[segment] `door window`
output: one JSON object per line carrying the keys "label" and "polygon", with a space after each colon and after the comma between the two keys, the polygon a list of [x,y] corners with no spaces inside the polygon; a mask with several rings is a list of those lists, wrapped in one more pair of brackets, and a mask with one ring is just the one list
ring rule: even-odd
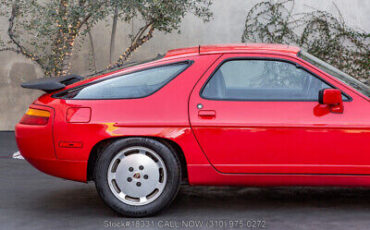
{"label": "door window", "polygon": [[306,101],[317,101],[319,90],[326,88],[332,88],[331,86],[300,67],[289,62],[272,60],[233,60],[228,61],[221,65],[206,84],[202,91],[201,96],[206,99],[227,100],[272,100],[295,101],[299,100]]}

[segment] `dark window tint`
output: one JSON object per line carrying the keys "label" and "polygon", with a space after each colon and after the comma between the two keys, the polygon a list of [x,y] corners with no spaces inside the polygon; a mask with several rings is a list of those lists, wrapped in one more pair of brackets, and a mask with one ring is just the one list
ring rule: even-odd
{"label": "dark window tint", "polygon": [[202,96],[209,99],[232,100],[318,100],[318,94],[321,89],[326,88],[332,88],[332,87],[296,65],[287,62],[268,60],[235,60],[226,62],[218,69],[203,89]]}
{"label": "dark window tint", "polygon": [[147,96],[158,90],[183,71],[188,65],[188,63],[179,63],[156,67],[144,70],[106,79],[102,81],[94,82],[92,84],[88,84],[82,87],[70,90],[62,94],[57,96],[65,98],[84,99],[120,99],[139,98]]}

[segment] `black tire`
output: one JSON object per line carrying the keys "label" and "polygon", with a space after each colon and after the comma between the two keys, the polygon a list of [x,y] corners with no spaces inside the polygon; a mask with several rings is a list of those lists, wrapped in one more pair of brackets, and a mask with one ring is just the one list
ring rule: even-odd
{"label": "black tire", "polygon": [[[148,138],[134,137],[136,138],[127,138],[116,140],[103,150],[99,155],[95,165],[94,174],[96,188],[98,193],[104,202],[112,209],[123,216],[130,217],[142,217],[154,215],[165,208],[169,206],[176,196],[179,190],[181,181],[181,164],[177,155],[170,148],[158,141]],[[130,205],[120,200],[114,195],[109,186],[107,175],[111,161],[121,151],[132,146],[141,146],[153,150],[162,158],[167,170],[167,180],[162,192],[157,198],[150,203],[143,205]]]}

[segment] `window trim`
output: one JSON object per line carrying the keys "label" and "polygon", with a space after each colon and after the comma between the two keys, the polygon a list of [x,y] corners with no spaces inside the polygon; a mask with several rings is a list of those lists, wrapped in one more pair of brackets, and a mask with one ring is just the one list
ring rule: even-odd
{"label": "window trim", "polygon": [[[338,89],[337,87],[327,81],[300,64],[291,60],[286,59],[282,58],[264,57],[231,57],[223,60],[222,60],[212,72],[207,79],[200,90],[199,93],[200,98],[207,100],[214,101],[249,101],[253,102],[254,101],[259,102],[257,101],[274,102],[318,102],[318,100],[300,99],[292,99],[288,100],[278,99],[226,99],[220,99],[208,98],[202,95],[205,88],[208,83],[215,74],[221,67],[224,63],[231,61],[246,60],[259,60],[274,61],[278,61],[287,63],[295,65],[296,67],[301,69],[312,75],[314,77],[322,81],[334,89]],[[350,102],[354,99],[347,94],[341,90],[339,89],[342,93],[347,99],[343,100],[343,102]]]}
{"label": "window trim", "polygon": [[[67,100],[124,100],[139,99],[148,97],[154,94],[170,83],[170,82],[176,78],[189,68],[194,62],[193,60],[184,60],[180,61],[174,62],[169,63],[161,64],[144,68],[143,69],[135,70],[122,74],[113,74],[113,76],[109,76],[90,82],[68,89],[62,91],[54,94],[51,97],[53,98]],[[126,75],[140,72],[156,68],[164,67],[173,65],[177,65],[180,64],[187,64],[187,65],[184,69],[170,77],[168,79],[161,87],[149,94],[141,97],[119,98],[65,98],[58,95],[68,92],[66,91],[77,90],[106,80],[124,76]]]}
{"label": "window trim", "polygon": [[[305,59],[303,56],[302,52],[310,55],[320,60],[321,61],[326,62],[304,50],[300,50],[297,54],[297,56],[301,61],[315,69],[325,75],[328,75],[341,85],[353,92],[368,100],[370,99],[370,96],[367,96],[366,94],[359,90],[358,89],[347,82],[340,79],[340,77],[338,77],[333,74],[329,73],[323,69],[313,63],[311,63],[311,61]],[[350,76],[348,77],[353,78],[357,81],[359,81],[351,75],[348,74],[339,69],[338,69],[334,66],[328,63],[325,63],[328,65],[335,68],[344,74]],[[365,83],[361,82],[359,82],[363,84]]]}

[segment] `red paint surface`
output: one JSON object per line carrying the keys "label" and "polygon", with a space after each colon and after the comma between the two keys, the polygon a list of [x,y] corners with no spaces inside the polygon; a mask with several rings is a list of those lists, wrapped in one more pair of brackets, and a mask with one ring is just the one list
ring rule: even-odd
{"label": "red paint surface", "polygon": [[[112,138],[139,136],[163,138],[176,142],[183,150],[188,168],[189,184],[223,185],[370,185],[370,111],[369,100],[355,90],[324,73],[297,57],[298,48],[279,45],[267,45],[257,44],[253,45],[193,47],[169,52],[164,59],[118,71],[112,74],[120,74],[158,65],[185,60],[194,60],[193,64],[180,75],[153,95],[139,99],[113,100],[68,100],[52,98],[50,94],[43,95],[32,104],[32,108],[48,110],[51,114],[48,124],[44,126],[17,124],[16,129],[17,143],[22,154],[29,162],[42,171],[52,175],[78,181],[87,181],[87,162],[94,146],[101,141]],[[327,106],[314,102],[213,101],[200,98],[199,91],[219,63],[228,58],[234,57],[263,57],[284,59],[298,63],[321,77],[351,97],[352,101],[344,102],[344,112],[340,114],[332,112]],[[111,75],[106,74],[65,87],[69,88]],[[67,147],[58,143],[82,143],[76,147]],[[204,106],[201,110],[196,106],[200,103]]]}
{"label": "red paint surface", "polygon": [[324,104],[328,105],[331,112],[338,113],[343,113],[344,109],[341,91],[337,89],[325,89],[323,92],[323,104]]}
{"label": "red paint surface", "polygon": [[71,107],[67,109],[66,115],[66,119],[68,123],[86,123],[90,122],[91,118],[91,108],[87,107]]}

